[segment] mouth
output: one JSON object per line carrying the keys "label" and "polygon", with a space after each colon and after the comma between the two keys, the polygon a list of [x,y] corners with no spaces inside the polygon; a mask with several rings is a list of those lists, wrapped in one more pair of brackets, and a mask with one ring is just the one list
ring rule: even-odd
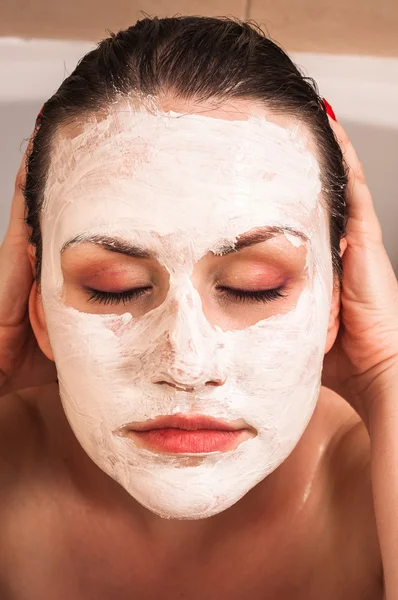
{"label": "mouth", "polygon": [[225,421],[198,414],[184,414],[180,413],[175,415],[161,416],[147,421],[128,424],[119,431],[120,435],[130,438],[136,446],[157,452],[168,454],[200,454],[216,452],[224,452],[233,450],[243,442],[255,436],[257,432],[241,419],[233,421]]}

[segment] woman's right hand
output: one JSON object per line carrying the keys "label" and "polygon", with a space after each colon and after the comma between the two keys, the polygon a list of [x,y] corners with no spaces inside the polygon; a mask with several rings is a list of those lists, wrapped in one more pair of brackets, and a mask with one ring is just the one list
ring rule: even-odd
{"label": "woman's right hand", "polygon": [[24,197],[21,189],[25,182],[27,152],[31,149],[29,145],[22,159],[15,183],[14,197],[12,201],[9,225],[3,242],[0,248],[0,396],[28,387],[35,387],[56,381],[57,376],[54,363],[45,357],[38,345],[30,324],[28,309],[29,296],[33,281],[33,273],[28,254],[29,243],[28,241],[29,231],[24,219]]}

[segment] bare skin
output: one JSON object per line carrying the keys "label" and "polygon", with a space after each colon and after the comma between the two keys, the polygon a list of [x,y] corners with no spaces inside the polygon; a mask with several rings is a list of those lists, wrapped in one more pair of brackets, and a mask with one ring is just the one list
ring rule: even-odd
{"label": "bare skin", "polygon": [[89,459],[78,443],[64,415],[55,383],[40,388],[33,388],[5,396],[0,405],[0,549],[0,597],[4,600],[36,600],[51,596],[60,600],[114,599],[190,599],[249,598],[307,599],[376,600],[383,597],[381,563],[372,504],[369,439],[366,429],[352,408],[336,394],[323,387],[316,410],[300,442],[288,459],[233,507],[204,521],[164,521],[143,508]]}

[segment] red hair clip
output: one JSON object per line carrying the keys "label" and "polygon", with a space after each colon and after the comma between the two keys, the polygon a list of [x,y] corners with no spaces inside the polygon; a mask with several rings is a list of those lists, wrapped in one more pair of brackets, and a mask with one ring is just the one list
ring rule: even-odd
{"label": "red hair clip", "polygon": [[43,106],[40,110],[36,118],[36,126],[37,128],[40,124],[42,113],[44,105]]}
{"label": "red hair clip", "polygon": [[332,107],[331,106],[324,97],[323,100],[323,104],[328,115],[335,121],[337,121],[337,119]]}

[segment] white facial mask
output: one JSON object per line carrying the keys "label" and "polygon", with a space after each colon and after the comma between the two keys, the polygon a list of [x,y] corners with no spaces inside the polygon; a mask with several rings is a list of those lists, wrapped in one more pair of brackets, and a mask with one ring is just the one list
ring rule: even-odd
{"label": "white facial mask", "polygon": [[[332,272],[327,217],[319,199],[321,187],[318,163],[305,146],[298,128],[287,130],[256,116],[246,121],[231,121],[203,116],[128,110],[114,113],[102,121],[89,123],[75,139],[58,139],[53,155],[46,187],[42,221],[43,244],[42,295],[48,330],[57,368],[62,402],[72,429],[84,450],[103,471],[122,485],[138,502],[164,518],[203,519],[228,508],[283,462],[295,447],[312,415],[318,397],[332,291]],[[295,308],[285,314],[273,316],[242,330],[225,331],[206,320],[200,297],[190,278],[195,264],[201,257],[253,228],[265,225],[298,229],[309,238],[307,253],[308,280]],[[66,305],[62,298],[63,280],[60,251],[66,242],[81,234],[117,236],[155,251],[170,275],[169,289],[164,302],[138,319],[129,314],[88,314]],[[125,424],[178,413],[199,413],[222,419],[243,419],[258,431],[255,437],[241,443],[234,451],[205,454],[192,467],[192,457],[159,454],[134,446],[132,441],[114,433]],[[166,374],[172,374],[180,384],[195,387],[192,393],[157,384]],[[205,386],[207,380],[226,380],[222,386]],[[298,238],[288,237],[295,245]]]}

